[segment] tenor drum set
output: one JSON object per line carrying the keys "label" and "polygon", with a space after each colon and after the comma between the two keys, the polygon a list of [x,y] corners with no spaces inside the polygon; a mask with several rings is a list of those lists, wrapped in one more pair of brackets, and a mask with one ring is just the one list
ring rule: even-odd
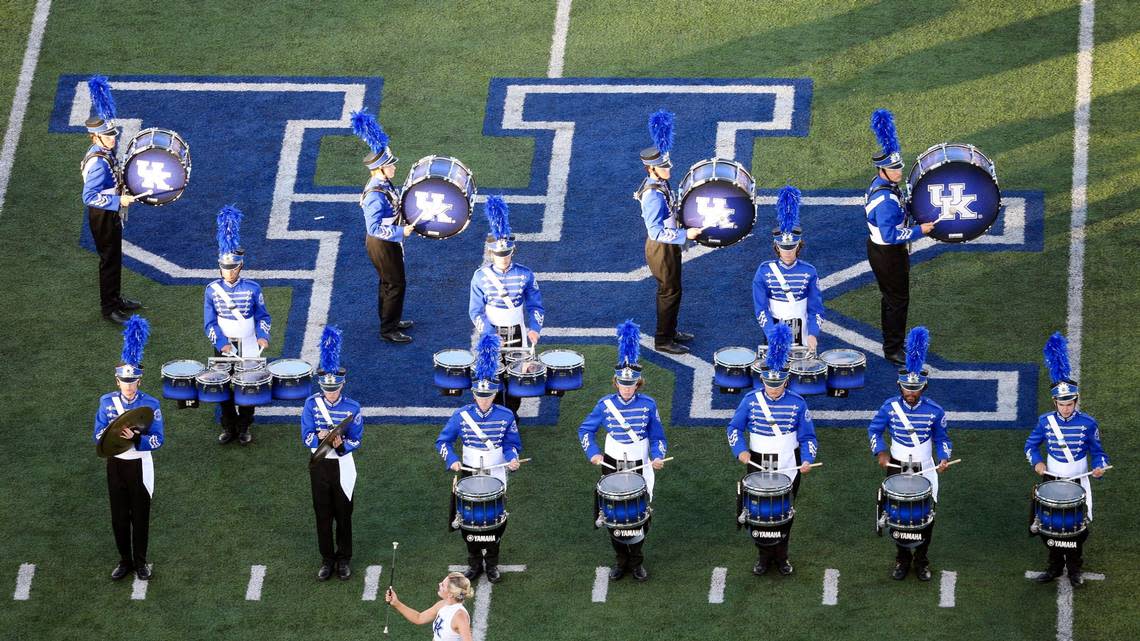
{"label": "tenor drum set", "polygon": [[[501,353],[504,361],[498,373],[499,378],[505,381],[506,392],[509,396],[521,398],[548,396],[562,396],[565,392],[582,389],[585,363],[583,356],[576,351],[561,349],[548,350],[535,355],[533,348],[504,348]],[[433,382],[443,396],[458,396],[471,387],[475,357],[471,351],[462,349],[443,349],[433,355]]]}
{"label": "tenor drum set", "polygon": [[[796,346],[791,349],[789,364],[789,389],[801,395],[815,395],[824,394],[837,397],[846,397],[851,390],[863,388],[867,357],[861,352],[851,349],[838,349],[828,350],[816,356],[805,347]],[[748,347],[732,346],[717,350],[713,357],[714,368],[713,385],[723,393],[735,394],[759,387],[768,345],[760,345],[755,351]]]}
{"label": "tenor drum set", "polygon": [[277,401],[305,400],[312,392],[313,367],[302,359],[279,359],[269,362],[263,358],[210,357],[205,364],[195,360],[177,360],[164,363],[161,373],[164,398],[177,401],[180,407],[194,407],[201,403],[219,403],[232,401],[238,406],[262,406]]}

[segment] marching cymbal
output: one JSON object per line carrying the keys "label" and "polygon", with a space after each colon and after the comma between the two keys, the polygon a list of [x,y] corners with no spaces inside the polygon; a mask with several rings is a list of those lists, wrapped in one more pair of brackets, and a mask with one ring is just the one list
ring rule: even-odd
{"label": "marching cymbal", "polygon": [[147,433],[154,419],[154,410],[149,407],[139,407],[124,412],[108,425],[96,446],[96,454],[102,458],[112,457],[132,449],[134,445],[132,440],[122,438],[120,432],[124,427],[128,427],[137,433]]}
{"label": "marching cymbal", "polygon": [[311,455],[309,463],[310,469],[314,467],[321,459],[325,458],[328,453],[334,449],[333,441],[336,436],[343,436],[344,431],[353,419],[354,415],[350,413],[347,417],[329,431],[326,435],[320,442],[315,452]]}

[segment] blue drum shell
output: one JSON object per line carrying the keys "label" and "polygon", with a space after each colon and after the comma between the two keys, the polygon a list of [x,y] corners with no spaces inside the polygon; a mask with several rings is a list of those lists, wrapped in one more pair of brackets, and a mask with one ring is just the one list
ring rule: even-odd
{"label": "blue drum shell", "polygon": [[1048,532],[1057,533],[1075,533],[1079,530],[1083,520],[1083,506],[1079,509],[1075,508],[1061,509],[1045,507],[1039,504],[1036,509],[1036,515],[1040,522],[1041,529]]}
{"label": "blue drum shell", "polygon": [[748,496],[746,500],[749,517],[755,520],[774,521],[781,521],[788,518],[792,505],[790,493],[776,497],[768,497]]}
{"label": "blue drum shell", "polygon": [[550,390],[563,391],[569,391],[581,389],[583,386],[583,368],[580,367],[572,369],[550,369],[548,366],[546,388]]}
{"label": "blue drum shell", "polygon": [[280,400],[297,400],[306,399],[312,392],[312,380],[311,375],[294,379],[273,378],[271,395],[273,399]]}
{"label": "blue drum shell", "polygon": [[516,397],[537,397],[545,395],[546,391],[546,381],[539,379],[532,379],[525,382],[519,379],[513,378],[508,378],[507,389],[508,395]]}
{"label": "blue drum shell", "polygon": [[241,406],[253,406],[266,405],[272,402],[273,398],[272,389],[272,385],[270,381],[255,386],[247,385],[242,386],[233,385],[233,399],[235,404]]}
{"label": "blue drum shell", "polygon": [[827,377],[827,387],[833,389],[855,389],[864,387],[866,365],[844,367],[837,367],[829,366]]}
{"label": "blue drum shell", "polygon": [[910,502],[893,500],[888,501],[887,507],[888,523],[892,525],[905,526],[916,526],[922,523],[930,514],[931,506],[927,499]]}
{"label": "blue drum shell", "polygon": [[730,388],[750,388],[754,385],[749,366],[739,367],[731,367],[719,365],[715,365],[713,381],[715,386]]}
{"label": "blue drum shell", "polygon": [[789,388],[794,392],[801,395],[807,395],[824,394],[827,390],[827,377],[825,372],[811,374],[791,374]]}
{"label": "blue drum shell", "polygon": [[464,499],[460,499],[460,514],[462,523],[475,526],[484,526],[493,524],[498,521],[503,514],[504,509],[502,497],[486,501],[477,501]]}
{"label": "blue drum shell", "polygon": [[645,518],[648,507],[646,495],[642,495],[634,499],[613,501],[608,499],[603,500],[602,510],[607,521],[620,524],[635,523]]}
{"label": "blue drum shell", "polygon": [[172,379],[164,376],[162,383],[163,397],[172,400],[198,400],[198,390],[196,385],[196,381],[192,378],[186,378]]}
{"label": "blue drum shell", "polygon": [[435,369],[433,380],[436,387],[447,390],[457,390],[470,389],[472,384],[470,372],[466,370],[453,369],[436,366]]}
{"label": "blue drum shell", "polygon": [[203,384],[199,382],[197,385],[197,394],[199,402],[224,402],[232,400],[232,395],[229,382],[218,384]]}

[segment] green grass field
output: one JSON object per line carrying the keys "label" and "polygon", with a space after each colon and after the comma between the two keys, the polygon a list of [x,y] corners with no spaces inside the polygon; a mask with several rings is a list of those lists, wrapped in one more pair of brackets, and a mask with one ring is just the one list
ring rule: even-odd
{"label": "green grass field", "polygon": [[[409,159],[443,149],[481,168],[481,186],[508,187],[527,184],[533,141],[481,135],[489,77],[547,75],[556,3],[513,0],[434,1],[377,3],[235,3],[57,2],[52,7],[0,223],[0,289],[5,295],[4,385],[0,389],[9,459],[0,469],[0,590],[12,589],[20,563],[37,564],[30,600],[0,599],[0,637],[15,639],[234,639],[379,638],[384,602],[360,600],[365,566],[389,563],[390,541],[400,540],[398,587],[405,602],[426,608],[442,571],[465,557],[458,535],[445,531],[447,476],[430,448],[440,425],[367,425],[357,470],[354,579],[320,585],[312,579],[319,564],[303,449],[295,425],[260,426],[250,448],[217,447],[210,412],[167,412],[167,443],[157,454],[150,555],[156,575],[143,602],[130,600],[131,585],[106,579],[115,562],[103,468],[89,442],[97,396],[111,390],[120,332],[95,314],[96,256],[78,246],[82,223],[76,170],[83,139],[47,132],[60,74],[383,76],[383,123]],[[1044,546],[1024,534],[1026,497],[1033,478],[1020,451],[1026,431],[957,430],[954,451],[967,461],[944,476],[930,584],[889,580],[893,546],[872,534],[870,514],[879,472],[867,454],[864,429],[823,429],[819,438],[825,467],[809,476],[800,495],[792,550],[794,577],[751,577],[754,546],[730,522],[735,478],[720,425],[669,432],[675,463],[658,477],[657,514],[646,550],[651,582],[611,584],[606,603],[591,603],[594,568],[611,560],[604,534],[589,527],[585,513],[595,475],[574,443],[576,426],[609,385],[605,367],[594,367],[584,390],[565,398],[558,426],[523,426],[523,446],[539,463],[513,477],[503,562],[528,566],[494,588],[487,639],[734,639],[1050,639],[1056,636],[1057,590],[1023,578],[1044,565]],[[578,1],[572,5],[564,77],[808,77],[815,82],[810,136],[758,141],[753,172],[779,183],[788,175],[803,189],[863,189],[868,179],[866,116],[875,107],[889,105],[915,138],[975,141],[1000,162],[1002,188],[1045,193],[1045,251],[949,254],[913,271],[912,324],[928,323],[946,359],[1038,362],[1043,338],[1066,323],[1079,7],[1076,2],[664,2],[651,5]],[[1084,291],[1083,408],[1097,418],[1116,470],[1096,486],[1097,517],[1085,568],[1108,576],[1075,594],[1075,639],[1112,641],[1140,638],[1140,545],[1132,531],[1140,520],[1135,470],[1140,414],[1131,386],[1138,372],[1140,230],[1140,25],[1135,2],[1099,2],[1096,6]],[[125,270],[123,290],[147,301],[154,331],[146,362],[160,365],[200,342],[200,287],[167,287]],[[6,123],[35,3],[0,0],[0,114]],[[318,176],[329,185],[357,185],[359,144],[331,136],[322,142]],[[869,286],[828,303],[848,316],[877,325],[877,291]],[[672,374],[651,365],[649,390],[668,415]],[[830,567],[841,571],[838,605],[821,606],[822,573]],[[956,607],[939,608],[939,570],[957,572]],[[253,563],[268,566],[262,600],[246,602],[245,589]],[[712,568],[728,567],[724,604],[707,602]],[[266,292],[275,318],[285,319],[292,300],[288,288]],[[392,619],[392,639],[426,638],[431,631]],[[576,346],[592,363],[613,361],[612,347]],[[142,387],[159,396],[158,366]]]}

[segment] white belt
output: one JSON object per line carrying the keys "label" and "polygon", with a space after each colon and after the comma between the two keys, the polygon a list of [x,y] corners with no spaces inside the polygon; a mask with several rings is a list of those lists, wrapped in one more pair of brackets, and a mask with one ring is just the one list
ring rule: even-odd
{"label": "white belt", "polygon": [[772,312],[772,316],[776,319],[781,320],[800,319],[806,330],[807,304],[807,299],[788,301],[775,298],[769,298],[769,304]]}

